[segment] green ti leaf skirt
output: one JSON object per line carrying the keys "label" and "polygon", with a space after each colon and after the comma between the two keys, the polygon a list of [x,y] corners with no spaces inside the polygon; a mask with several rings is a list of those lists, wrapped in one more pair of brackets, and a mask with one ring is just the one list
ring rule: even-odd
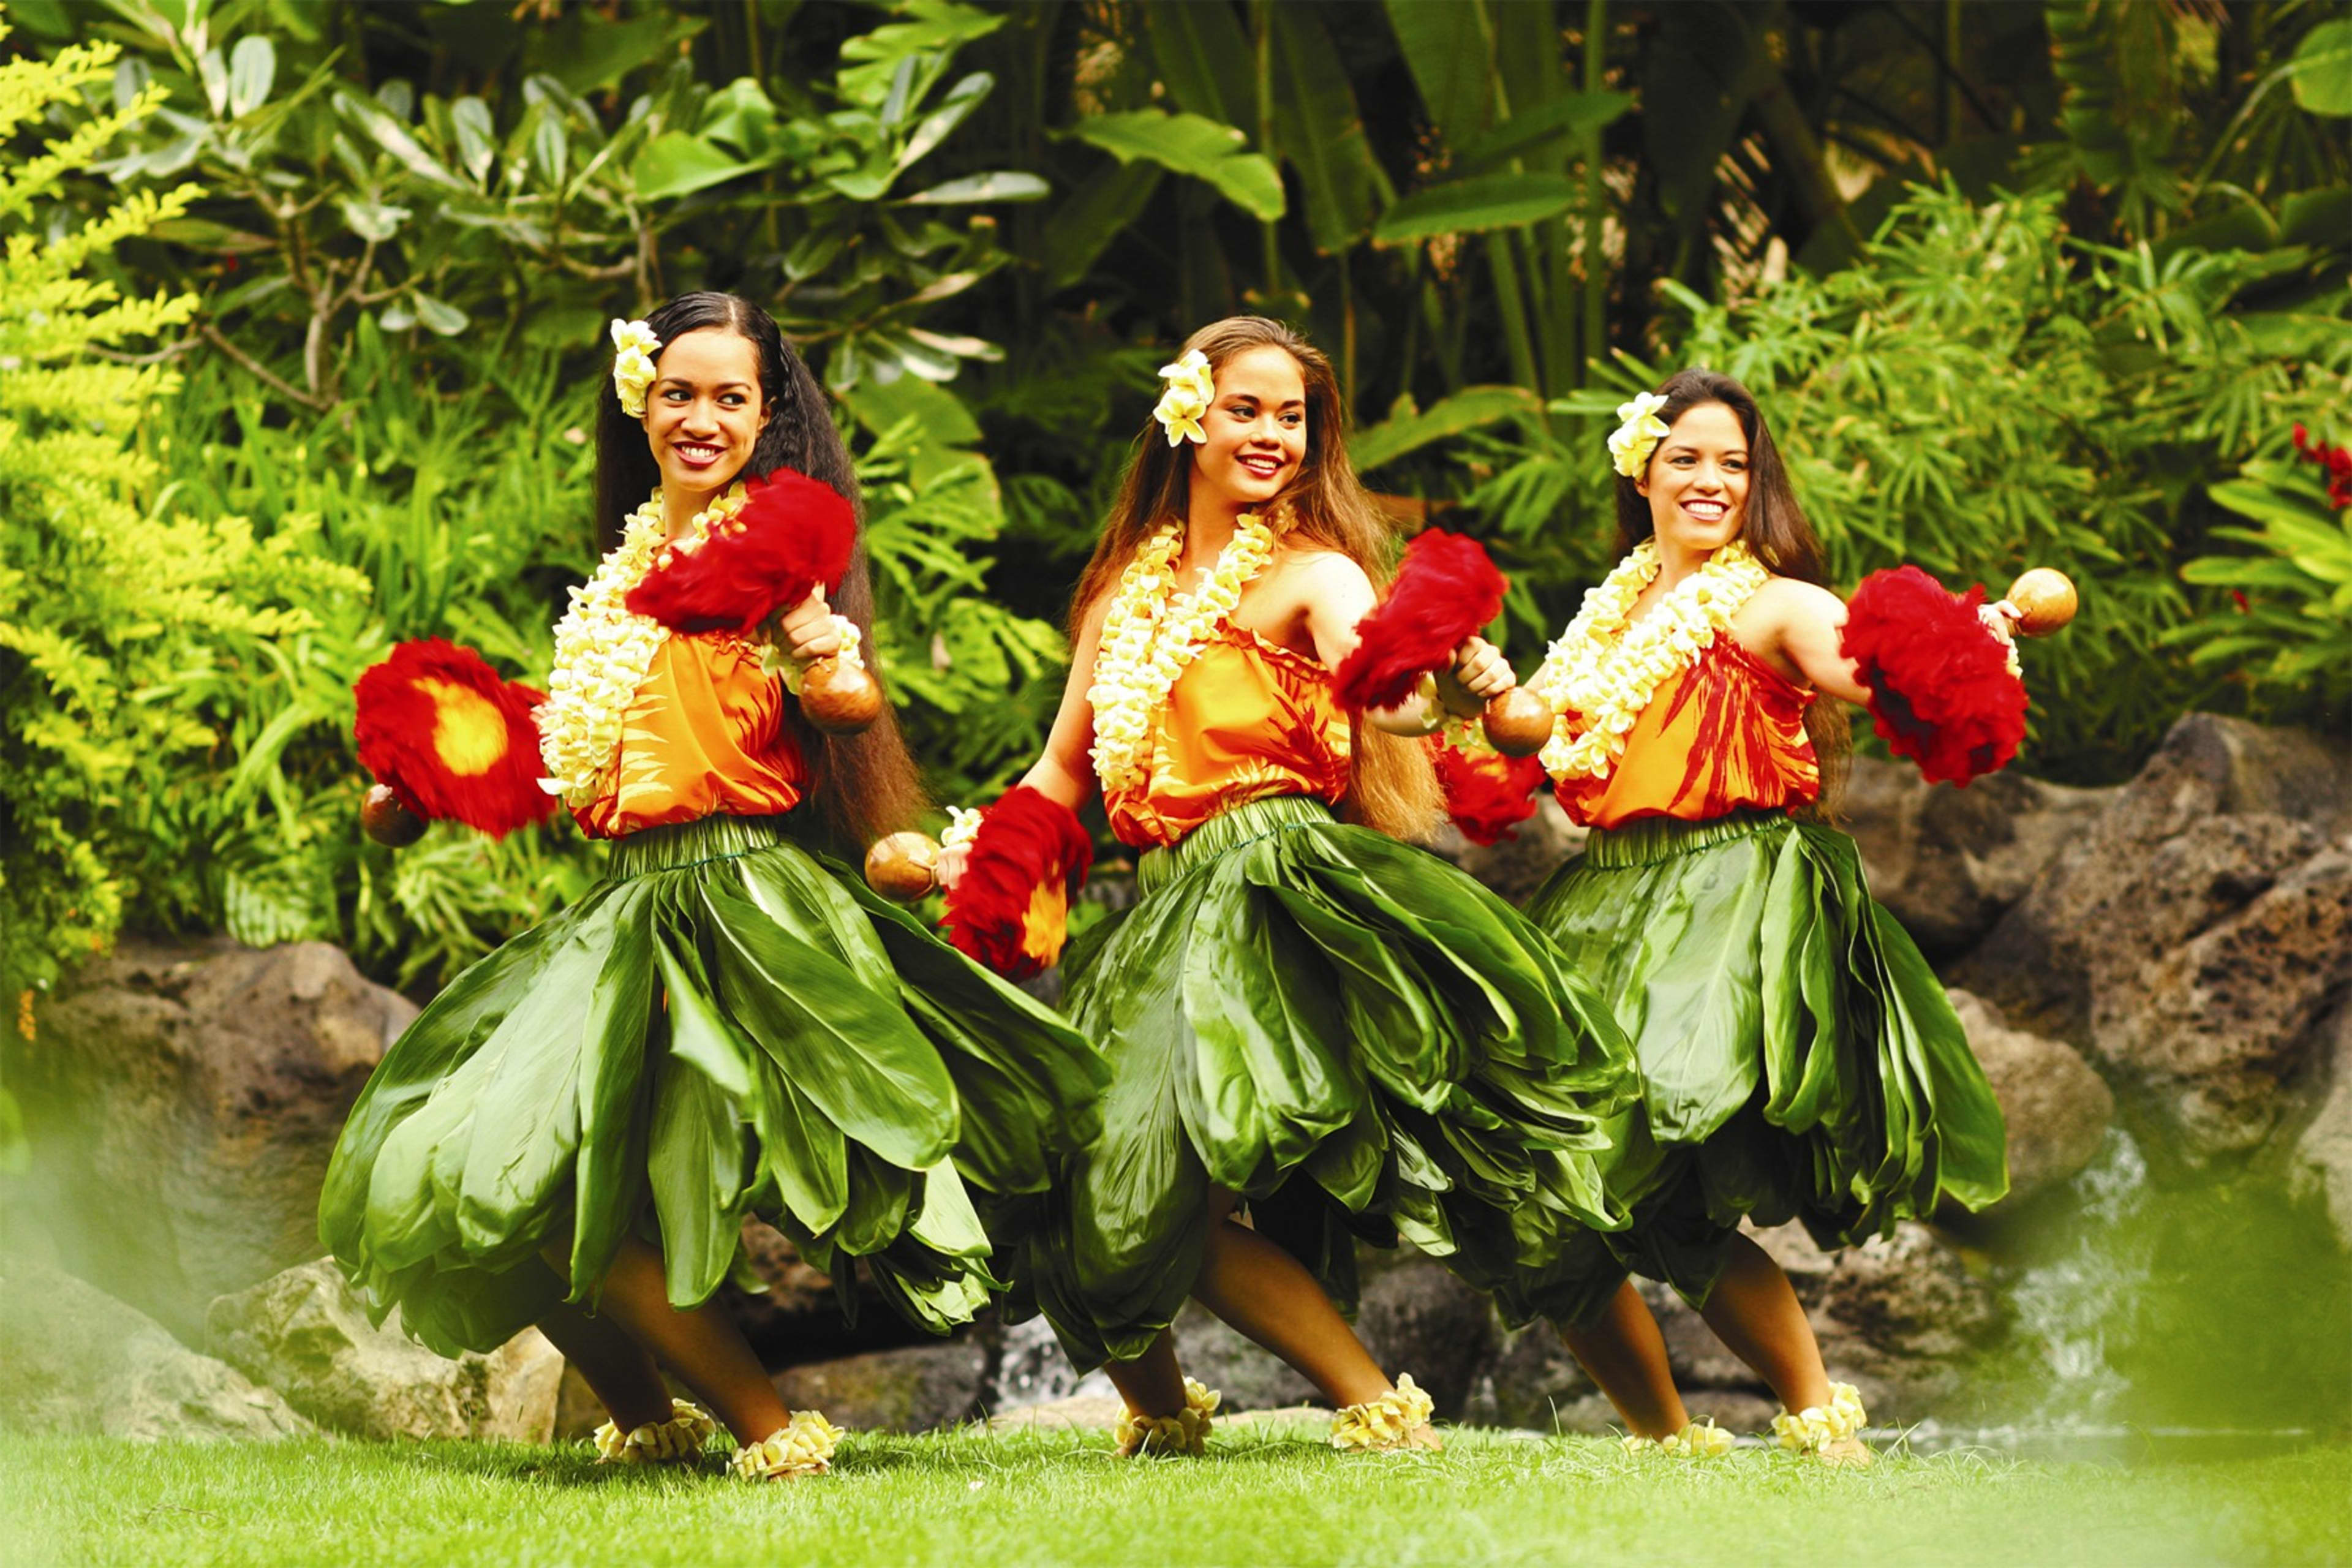
{"label": "green ti leaf skirt", "polygon": [[1605,1117],[1633,1093],[1625,1042],[1600,998],[1517,913],[1449,863],[1370,829],[1341,825],[1314,801],[1286,796],[1238,806],[1139,862],[1138,903],[1113,923],[1093,929],[1066,960],[1072,1019],[1112,1064],[1101,1138],[1072,1162],[1051,1222],[1028,1236],[1018,1283],[1081,1367],[1141,1355],[1190,1295],[1201,1267],[1213,1187],[1240,1194],[1255,1226],[1304,1261],[1343,1308],[1356,1299],[1354,1237],[1412,1241],[1484,1285],[1549,1256],[1585,1226],[1620,1223],[1598,1175]]}
{"label": "green ti leaf skirt", "polygon": [[1776,814],[1745,813],[1697,825],[1657,818],[1591,836],[1584,854],[1556,873],[1528,907],[1575,969],[1601,984],[1633,1044],[1643,1080],[1642,1099],[1611,1121],[1605,1179],[1634,1219],[1615,1233],[1589,1232],[1497,1292],[1507,1318],[1591,1322],[1630,1272],[1665,1281],[1695,1305],[1703,1303],[1722,1267],[1725,1246],[1744,1217],[1768,1226],[1799,1218],[1823,1247],[1846,1246],[1932,1212],[1943,1194],[1973,1209],[2002,1196],[2008,1186],[2002,1116],[1941,986],[1908,935],[1869,895],[1855,843],[1844,834]]}
{"label": "green ti leaf skirt", "polygon": [[[1048,1010],[957,953],[845,867],[789,842],[782,820],[722,816],[636,834],[615,843],[609,876],[576,904],[469,966],[387,1052],[356,1104],[331,1161],[320,1203],[320,1236],[379,1320],[395,1305],[409,1333],[444,1354],[492,1348],[565,1299],[590,1304],[625,1236],[640,1235],[661,1247],[670,1300],[683,1309],[706,1300],[735,1268],[746,1214],[772,1222],[848,1294],[856,1258],[906,1316],[938,1332],[971,1317],[996,1286],[989,1254],[1035,1217],[1056,1162],[1092,1137],[1105,1070],[1094,1050]],[[551,1245],[568,1254],[571,1289],[541,1254]]]}

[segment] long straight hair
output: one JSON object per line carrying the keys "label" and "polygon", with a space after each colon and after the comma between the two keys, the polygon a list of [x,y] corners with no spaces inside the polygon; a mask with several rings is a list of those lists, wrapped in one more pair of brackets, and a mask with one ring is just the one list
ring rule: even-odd
{"label": "long straight hair", "polygon": [[[1749,482],[1739,536],[1770,573],[1827,587],[1825,554],[1793,491],[1778,448],[1753,395],[1734,378],[1696,366],[1675,373],[1655,390],[1667,400],[1656,416],[1670,427],[1690,408],[1714,403],[1728,408],[1739,420],[1748,447]],[[1817,815],[1833,817],[1841,802],[1851,746],[1849,721],[1840,700],[1817,695],[1806,709],[1805,728],[1814,748],[1822,779]],[[1636,479],[1620,475],[1615,479],[1620,555],[1653,534],[1654,524],[1649,500],[1639,491]]]}
{"label": "long straight hair", "polygon": [[[1265,345],[1284,349],[1300,367],[1307,400],[1307,448],[1298,472],[1274,505],[1286,508],[1293,520],[1291,537],[1341,553],[1362,567],[1377,586],[1391,579],[1394,556],[1391,531],[1363,489],[1346,453],[1346,409],[1328,357],[1289,327],[1268,318],[1238,315],[1213,322],[1193,332],[1180,353],[1202,352],[1213,374],[1237,353]],[[1170,447],[1157,421],[1148,416],[1131,447],[1119,490],[1074,598],[1070,626],[1074,640],[1093,605],[1115,587],[1120,574],[1150,534],[1165,520],[1186,518],[1195,468],[1190,445]],[[1349,818],[1402,838],[1426,838],[1443,818],[1443,798],[1425,747],[1360,721],[1355,726],[1350,788],[1343,806]]]}
{"label": "long straight hair", "polygon": [[[852,505],[860,531],[849,569],[831,599],[832,608],[858,626],[865,661],[878,681],[884,679],[872,634],[872,597],[859,491],[850,458],[819,384],[766,311],[736,295],[701,290],[675,297],[645,319],[664,347],[686,332],[710,328],[730,331],[753,345],[765,417],[740,478],[763,478],[782,467],[826,483]],[[877,723],[859,734],[831,737],[785,714],[809,770],[809,791],[824,833],[836,849],[856,856],[875,837],[910,825],[924,805],[917,771],[897,725],[894,709],[887,702]],[[597,427],[596,527],[600,553],[618,544],[629,516],[661,483],[642,419],[625,414],[608,377],[600,400]]]}

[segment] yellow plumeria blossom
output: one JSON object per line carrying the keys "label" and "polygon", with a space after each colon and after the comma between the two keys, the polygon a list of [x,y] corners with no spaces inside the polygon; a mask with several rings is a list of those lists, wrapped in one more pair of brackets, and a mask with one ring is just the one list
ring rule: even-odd
{"label": "yellow plumeria blossom", "polygon": [[744,1479],[784,1479],[827,1472],[831,1459],[843,1433],[816,1411],[792,1412],[788,1425],[762,1439],[737,1449],[728,1463],[730,1472]]}
{"label": "yellow plumeria blossom", "polygon": [[1555,782],[1583,777],[1604,778],[1612,771],[1631,731],[1660,685],[1689,667],[1730,625],[1732,616],[1770,576],[1740,539],[1727,542],[1629,629],[1632,608],[1661,569],[1655,539],[1643,541],[1601,584],[1587,592],[1577,616],[1549,649],[1543,664],[1527,684],[1559,715],[1539,758]]}
{"label": "yellow plumeria blossom", "polygon": [[1203,1454],[1214,1415],[1222,1401],[1221,1393],[1208,1388],[1197,1380],[1187,1376],[1184,1380],[1185,1408],[1169,1416],[1148,1417],[1124,1407],[1115,1431],[1115,1442],[1119,1453],[1129,1456],[1142,1454],[1197,1456]]}
{"label": "yellow plumeria blossom", "polygon": [[1735,1442],[1731,1433],[1717,1427],[1711,1417],[1689,1423],[1681,1430],[1659,1440],[1629,1436],[1622,1439],[1624,1451],[1630,1454],[1655,1453],[1670,1458],[1711,1458],[1730,1453]]}
{"label": "yellow plumeria blossom", "polygon": [[627,610],[625,597],[663,552],[689,552],[709,537],[710,530],[745,504],[746,491],[739,483],[693,519],[675,544],[665,546],[662,501],[658,491],[628,517],[620,543],[607,554],[588,584],[570,590],[571,606],[555,628],[555,646],[546,702],[535,710],[545,776],[541,785],[570,806],[582,806],[595,799],[615,761],[625,714],[668,630],[652,618]]}
{"label": "yellow plumeria blossom", "polygon": [[1243,513],[1207,580],[1190,595],[1173,595],[1176,562],[1183,544],[1184,524],[1171,519],[1144,542],[1125,569],[1104,620],[1089,695],[1095,726],[1091,759],[1106,795],[1137,784],[1147,764],[1158,718],[1181,674],[1237,605],[1243,589],[1269,563],[1278,546],[1276,526],[1256,513]]}
{"label": "yellow plumeria blossom", "polygon": [[946,809],[950,819],[949,825],[940,834],[939,842],[943,849],[968,846],[976,840],[984,814],[979,809],[950,805]]}
{"label": "yellow plumeria blossom", "polygon": [[1818,1454],[1834,1445],[1858,1436],[1868,1422],[1857,1389],[1850,1384],[1837,1383],[1831,1384],[1831,1401],[1827,1406],[1811,1406],[1793,1414],[1784,1411],[1772,1418],[1771,1428],[1781,1447],[1801,1454]]}
{"label": "yellow plumeria blossom", "polygon": [[1663,395],[1642,393],[1615,410],[1622,424],[1608,438],[1607,444],[1616,473],[1637,479],[1645,472],[1651,455],[1670,428],[1655,415],[1669,401]]}
{"label": "yellow plumeria blossom", "polygon": [[614,390],[625,413],[634,418],[643,418],[646,409],[646,394],[656,375],[654,356],[663,344],[644,321],[612,320],[609,330],[615,353],[613,373]]}
{"label": "yellow plumeria blossom", "polygon": [[1409,1373],[1400,1373],[1393,1390],[1375,1400],[1344,1407],[1334,1415],[1329,1442],[1335,1449],[1364,1451],[1391,1451],[1403,1447],[1412,1432],[1431,1422],[1434,1403],[1427,1393],[1418,1387]]}
{"label": "yellow plumeria blossom", "polygon": [[1165,431],[1169,447],[1174,447],[1188,439],[1196,444],[1205,443],[1205,433],[1199,421],[1213,404],[1214,390],[1213,376],[1204,353],[1194,349],[1171,364],[1162,366],[1157,373],[1167,384],[1153,412]]}
{"label": "yellow plumeria blossom", "polygon": [[593,1442],[600,1464],[667,1464],[691,1459],[701,1452],[706,1439],[717,1429],[710,1415],[687,1400],[674,1397],[670,1419],[642,1425],[623,1435],[609,1419],[594,1431]]}

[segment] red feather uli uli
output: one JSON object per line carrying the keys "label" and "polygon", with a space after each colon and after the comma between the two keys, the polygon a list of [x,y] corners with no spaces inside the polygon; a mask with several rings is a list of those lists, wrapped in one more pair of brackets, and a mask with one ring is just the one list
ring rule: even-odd
{"label": "red feather uli uli", "polygon": [[501,679],[476,651],[439,639],[399,643],[388,658],[362,674],[355,685],[355,734],[361,763],[413,813],[428,820],[457,820],[496,837],[550,816],[557,802],[540,786],[540,742],[532,710],[546,699],[535,688]]}
{"label": "red feather uli uli", "polygon": [[1415,537],[1407,547],[1396,579],[1385,600],[1358,624],[1359,647],[1344,659],[1336,677],[1340,701],[1350,710],[1393,707],[1410,696],[1423,677],[1449,666],[1458,647],[1499,615],[1508,583],[1475,540],[1433,528]]}

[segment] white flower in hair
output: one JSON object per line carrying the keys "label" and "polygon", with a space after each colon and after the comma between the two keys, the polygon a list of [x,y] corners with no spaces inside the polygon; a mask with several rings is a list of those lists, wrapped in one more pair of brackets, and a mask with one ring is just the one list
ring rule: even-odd
{"label": "white flower in hair", "polygon": [[612,320],[609,329],[615,352],[613,374],[614,389],[625,413],[634,418],[643,418],[646,408],[646,393],[656,376],[654,356],[663,345],[645,321]]}
{"label": "white flower in hair", "polygon": [[1659,394],[1643,393],[1615,410],[1622,424],[1607,439],[1616,473],[1638,479],[1645,470],[1651,455],[1669,428],[1655,414],[1669,399]]}
{"label": "white flower in hair", "polygon": [[1165,430],[1169,446],[1175,447],[1187,438],[1197,444],[1205,443],[1205,434],[1199,421],[1212,405],[1214,389],[1213,376],[1204,353],[1194,349],[1171,364],[1161,366],[1157,374],[1168,384],[1153,413]]}

